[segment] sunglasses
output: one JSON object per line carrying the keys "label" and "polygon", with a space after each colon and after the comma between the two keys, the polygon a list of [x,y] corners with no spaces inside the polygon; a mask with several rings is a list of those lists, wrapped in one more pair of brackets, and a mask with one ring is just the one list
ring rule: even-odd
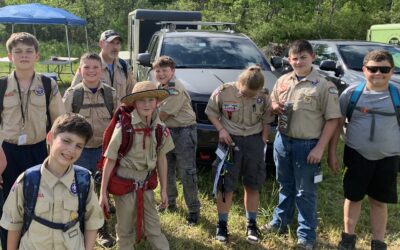
{"label": "sunglasses", "polygon": [[373,73],[377,73],[378,69],[381,73],[385,74],[390,72],[392,68],[393,67],[385,66],[365,66],[368,71],[368,72]]}

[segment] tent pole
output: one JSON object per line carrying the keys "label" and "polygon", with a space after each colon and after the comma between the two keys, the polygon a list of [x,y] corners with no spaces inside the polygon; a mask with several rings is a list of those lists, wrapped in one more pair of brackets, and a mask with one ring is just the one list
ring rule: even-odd
{"label": "tent pole", "polygon": [[88,40],[88,36],[87,27],[85,24],[85,28],[86,42],[87,52],[89,52]]}
{"label": "tent pole", "polygon": [[65,25],[66,38],[67,44],[67,50],[68,54],[69,62],[71,77],[73,76],[72,65],[72,63],[70,53],[70,47],[68,35],[68,27],[69,26]]}
{"label": "tent pole", "polygon": [[14,33],[14,24],[12,24],[12,33]]}

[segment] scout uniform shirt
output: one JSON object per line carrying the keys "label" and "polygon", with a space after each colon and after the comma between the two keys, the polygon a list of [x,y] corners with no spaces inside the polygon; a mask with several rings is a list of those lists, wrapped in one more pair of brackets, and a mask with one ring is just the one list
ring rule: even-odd
{"label": "scout uniform shirt", "polygon": [[318,139],[322,132],[326,120],[337,118],[341,117],[340,109],[338,101],[338,91],[335,85],[322,77],[316,70],[312,69],[311,73],[299,81],[294,72],[286,74],[279,78],[273,89],[271,97],[272,102],[278,102],[284,100],[293,103],[293,111],[287,136],[299,139]]}
{"label": "scout uniform shirt", "polygon": [[[81,83],[73,87],[68,88],[65,93],[63,99],[64,104],[67,112],[72,112],[72,103],[73,99],[74,91],[79,88],[83,85],[84,93],[83,103],[81,108],[78,113],[86,118],[86,119],[91,125],[93,129],[93,136],[88,142],[85,146],[85,148],[98,148],[102,146],[103,134],[108,125],[112,118],[105,104],[104,98],[102,92],[104,89],[104,83],[100,82],[96,93],[93,93],[85,84]],[[113,103],[114,111],[117,107],[117,102],[116,91],[114,90],[112,91],[113,99]],[[87,104],[91,105],[96,104],[99,106],[90,106],[85,108],[84,105],[88,105]]]}
{"label": "scout uniform shirt", "polygon": [[271,115],[271,102],[265,90],[261,90],[255,97],[249,98],[242,95],[236,85],[237,81],[236,82],[224,84],[214,91],[210,98],[205,112],[208,116],[219,117],[223,126],[228,132],[230,134],[238,136],[247,136],[260,133],[265,125],[274,121],[274,116]]}
{"label": "scout uniform shirt", "polygon": [[164,121],[168,128],[186,127],[191,125],[196,124],[196,117],[191,104],[191,99],[189,95],[182,84],[175,77],[166,85],[162,85],[159,83],[156,85],[161,89],[165,89],[169,91],[169,97],[164,100],[160,103],[159,110],[164,112],[169,115],[168,119]]}
{"label": "scout uniform shirt", "polygon": [[[142,131],[134,131],[132,147],[124,157],[120,159],[120,166],[118,167],[117,174],[122,177],[139,181],[144,181],[149,171],[153,170],[156,166],[157,160],[159,155],[164,155],[173,149],[174,149],[174,144],[168,129],[164,125],[159,118],[157,113],[153,111],[153,121],[151,127],[151,132],[148,136]],[[122,134],[121,127],[116,127],[114,131],[108,147],[104,155],[106,157],[114,160],[118,160],[118,150],[122,141]],[[132,124],[134,129],[142,129],[146,127],[136,110],[132,111]],[[157,144],[156,135],[156,129],[158,123],[163,127],[163,136],[158,151],[156,151]]]}
{"label": "scout uniform shirt", "polygon": [[[78,198],[76,188],[73,168],[70,166],[65,174],[60,178],[56,177],[46,168],[48,160],[47,158],[42,165],[40,170],[41,174],[41,178],[35,210],[35,215],[44,219],[57,223],[66,223],[74,219],[78,216]],[[59,250],[63,249],[74,250],[79,250],[84,249],[84,236],[81,232],[78,221],[76,225],[65,232],[45,226],[34,220],[33,219],[26,233],[22,236],[19,248],[20,250],[45,249]],[[21,174],[15,182],[3,208],[3,215],[0,222],[0,225],[10,231],[18,231],[22,230],[24,209],[23,184],[23,174]],[[98,203],[98,199],[94,191],[94,183],[91,178],[90,188],[86,204],[85,223],[85,230],[96,230],[102,227],[104,220],[103,213]]]}
{"label": "scout uniform shirt", "polygon": [[[132,71],[127,66],[127,76],[126,76],[122,66],[120,63],[118,57],[114,62],[113,72],[112,74],[108,71],[107,67],[107,63],[101,57],[102,63],[102,74],[101,81],[116,89],[116,91],[118,106],[120,103],[120,99],[126,95],[131,93],[135,82]],[[82,77],[78,69],[71,83],[71,86],[74,86],[82,82]]]}
{"label": "scout uniform shirt", "polygon": [[[36,144],[46,139],[46,127],[47,123],[45,91],[41,79],[41,74],[35,73],[29,90],[23,90],[21,87],[21,92],[22,102],[20,98],[16,78],[15,80],[14,73],[9,74],[7,88],[4,96],[1,129],[2,136],[7,143],[18,144],[18,139],[22,137],[23,138],[19,144],[24,145]],[[51,83],[51,90],[49,108],[51,123],[60,115],[64,114],[65,110],[59,91],[57,83],[52,78]]]}

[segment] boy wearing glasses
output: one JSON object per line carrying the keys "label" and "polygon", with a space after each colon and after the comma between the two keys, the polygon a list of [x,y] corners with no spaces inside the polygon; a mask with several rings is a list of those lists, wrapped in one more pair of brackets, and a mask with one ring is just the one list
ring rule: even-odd
{"label": "boy wearing glasses", "polygon": [[[332,169],[338,171],[339,165],[336,154],[336,148],[339,136],[347,117],[344,154],[343,159],[346,169],[343,182],[345,200],[344,205],[344,230],[338,249],[355,249],[356,239],[355,228],[360,215],[362,202],[364,195],[368,195],[369,199],[372,234],[371,249],[387,249],[384,239],[387,221],[387,203],[397,203],[396,182],[399,162],[400,148],[400,131],[389,87],[389,81],[394,71],[394,62],[392,56],[387,51],[375,50],[366,55],[363,62],[363,70],[366,80],[365,85],[350,117],[348,110],[352,94],[357,89],[357,85],[351,86],[344,91],[340,97],[341,112],[343,116],[336,132],[329,145],[329,165]],[[397,85],[395,91],[399,91]]]}

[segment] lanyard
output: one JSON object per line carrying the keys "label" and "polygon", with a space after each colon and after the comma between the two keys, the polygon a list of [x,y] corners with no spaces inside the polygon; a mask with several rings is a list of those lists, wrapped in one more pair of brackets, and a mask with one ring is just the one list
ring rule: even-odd
{"label": "lanyard", "polygon": [[18,92],[20,100],[20,105],[21,113],[23,121],[23,125],[22,126],[24,130],[24,128],[26,119],[25,118],[25,113],[26,112],[27,113],[28,106],[30,95],[30,89],[32,85],[35,75],[35,74],[33,75],[27,91],[27,98],[25,106],[25,110],[26,111],[24,112],[23,104],[23,100],[21,92],[20,84],[15,72],[14,70],[14,76],[16,80],[17,84]]}

